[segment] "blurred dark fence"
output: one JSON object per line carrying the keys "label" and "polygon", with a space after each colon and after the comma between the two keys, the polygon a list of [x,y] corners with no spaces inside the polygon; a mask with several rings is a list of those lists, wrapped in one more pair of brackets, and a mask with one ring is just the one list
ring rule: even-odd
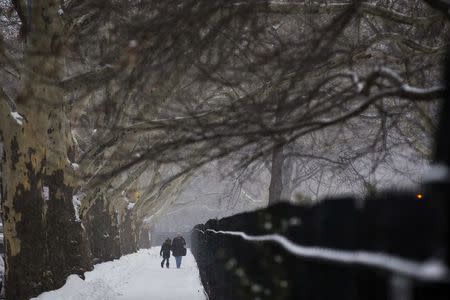
{"label": "blurred dark fence", "polygon": [[283,203],[261,210],[237,215],[219,220],[210,220],[206,224],[198,225],[192,231],[192,251],[198,264],[203,285],[210,300],[223,299],[334,299],[449,299],[448,264],[445,260],[446,243],[441,226],[439,205],[425,194],[422,199],[418,199],[416,193],[385,193],[366,200],[362,203],[352,198],[329,199],[312,206],[299,206]]}

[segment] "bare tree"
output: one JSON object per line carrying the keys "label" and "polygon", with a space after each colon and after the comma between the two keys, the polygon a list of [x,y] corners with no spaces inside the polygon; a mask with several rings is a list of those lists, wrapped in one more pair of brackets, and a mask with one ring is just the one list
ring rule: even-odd
{"label": "bare tree", "polygon": [[[365,168],[373,169],[388,162],[393,150],[405,147],[425,156],[429,153],[429,135],[434,129],[435,100],[443,94],[439,83],[440,65],[448,35],[448,18],[443,0],[431,4],[439,10],[428,7],[425,1],[239,1],[179,0],[168,3],[157,1],[51,0],[30,2],[20,1],[2,2],[0,57],[0,133],[5,151],[2,164],[3,206],[7,246],[8,281],[10,298],[23,299],[62,284],[63,274],[74,271],[80,273],[90,267],[80,220],[88,225],[98,206],[107,211],[111,228],[118,225],[123,252],[132,251],[145,221],[167,209],[197,169],[215,160],[229,160],[234,170],[245,170],[258,163],[271,162],[270,204],[289,194],[285,187],[293,163],[297,170],[311,170],[304,176],[324,174],[321,166],[348,169],[353,166],[358,174]],[[27,270],[32,244],[37,256],[51,248],[57,254],[65,251],[73,236],[79,244],[72,257],[83,257],[87,261],[70,260],[64,270],[33,258],[34,272],[28,272],[29,280],[13,280]],[[41,239],[27,233],[27,226],[40,229]],[[69,234],[56,230],[59,224],[71,225]],[[322,162],[317,169],[307,167],[310,161]],[[73,195],[82,195],[81,200],[72,205]],[[55,236],[65,242],[55,246]]]}

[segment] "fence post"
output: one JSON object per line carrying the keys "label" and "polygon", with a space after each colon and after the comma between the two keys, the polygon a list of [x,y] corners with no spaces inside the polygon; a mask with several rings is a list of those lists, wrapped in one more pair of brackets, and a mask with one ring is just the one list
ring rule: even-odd
{"label": "fence post", "polygon": [[390,299],[393,300],[410,300],[414,299],[412,293],[413,289],[412,283],[410,279],[400,275],[396,274],[392,274],[390,280]]}
{"label": "fence post", "polygon": [[439,214],[438,219],[438,228],[439,232],[436,233],[437,243],[436,247],[437,251],[436,256],[445,260],[447,267],[449,267],[450,255],[448,236],[450,234],[449,225],[450,208],[448,198],[450,194],[450,140],[448,137],[450,130],[450,46],[447,50],[447,58],[445,64],[445,79],[444,83],[446,88],[444,94],[441,105],[440,117],[438,129],[435,136],[433,159],[433,166],[425,180],[425,189],[429,195],[428,199],[433,202]]}

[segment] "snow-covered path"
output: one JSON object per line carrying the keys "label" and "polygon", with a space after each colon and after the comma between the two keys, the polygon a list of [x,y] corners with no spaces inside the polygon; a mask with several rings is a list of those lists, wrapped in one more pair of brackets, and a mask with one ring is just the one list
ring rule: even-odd
{"label": "snow-covered path", "polygon": [[66,283],[61,289],[45,293],[34,299],[43,300],[144,300],[152,299],[161,300],[202,300],[206,299],[199,277],[197,265],[189,249],[180,269],[176,269],[174,257],[170,259],[170,269],[160,267],[159,247],[141,251],[122,257],[118,260],[95,265],[94,270],[85,274],[86,278],[84,281],[77,276],[73,275],[69,277]]}

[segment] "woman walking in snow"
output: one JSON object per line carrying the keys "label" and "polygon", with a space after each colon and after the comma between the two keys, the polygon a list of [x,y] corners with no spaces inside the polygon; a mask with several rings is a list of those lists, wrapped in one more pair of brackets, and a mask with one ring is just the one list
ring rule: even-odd
{"label": "woman walking in snow", "polygon": [[180,268],[182,259],[182,257],[186,255],[186,251],[187,251],[185,247],[186,245],[186,243],[184,239],[179,232],[176,237],[173,239],[172,244],[172,253],[175,258],[176,262],[177,268]]}
{"label": "woman walking in snow", "polygon": [[160,256],[164,257],[161,263],[161,267],[162,269],[164,265],[164,261],[166,261],[166,267],[169,268],[169,265],[170,251],[172,247],[170,238],[167,238],[163,244],[162,244],[160,252]]}

